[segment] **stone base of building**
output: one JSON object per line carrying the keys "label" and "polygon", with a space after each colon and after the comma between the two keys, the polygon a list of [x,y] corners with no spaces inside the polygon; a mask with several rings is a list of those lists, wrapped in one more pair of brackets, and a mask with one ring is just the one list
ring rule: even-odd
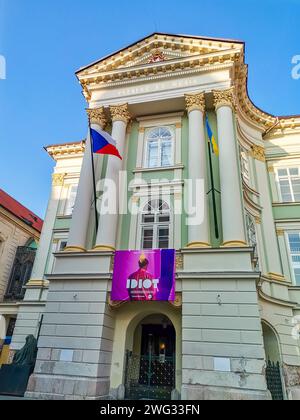
{"label": "stone base of building", "polygon": [[101,379],[82,378],[76,377],[69,378],[54,376],[52,377],[40,375],[32,375],[29,381],[25,397],[27,398],[39,400],[101,400],[112,399],[109,396],[109,381]]}
{"label": "stone base of building", "polygon": [[195,385],[183,385],[182,390],[181,399],[185,401],[190,400],[270,400],[272,399],[269,391],[265,391],[242,389],[228,388],[222,387],[218,387]]}

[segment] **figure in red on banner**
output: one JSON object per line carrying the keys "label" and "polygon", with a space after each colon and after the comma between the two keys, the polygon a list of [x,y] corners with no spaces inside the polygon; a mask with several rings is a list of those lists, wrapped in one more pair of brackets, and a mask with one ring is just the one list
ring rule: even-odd
{"label": "figure in red on banner", "polygon": [[158,293],[158,289],[159,279],[155,279],[153,275],[148,271],[149,262],[143,253],[140,257],[138,264],[139,265],[139,269],[128,277],[127,284],[127,288],[129,295],[131,301],[147,301],[156,300],[156,294]]}

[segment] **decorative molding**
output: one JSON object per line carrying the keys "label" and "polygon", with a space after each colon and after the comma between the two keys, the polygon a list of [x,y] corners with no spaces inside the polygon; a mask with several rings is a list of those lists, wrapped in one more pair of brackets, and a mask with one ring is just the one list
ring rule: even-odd
{"label": "decorative molding", "polygon": [[226,106],[230,106],[234,111],[236,106],[235,91],[234,87],[231,88],[226,90],[218,91],[213,91],[214,103],[214,104],[216,111],[221,107]]}
{"label": "decorative molding", "polygon": [[104,109],[104,107],[99,107],[101,108],[88,109],[86,110],[87,112],[90,124],[99,124],[102,129],[103,129],[106,127],[107,123],[107,118]]}
{"label": "decorative molding", "polygon": [[49,282],[48,280],[36,279],[30,279],[28,283],[26,284],[26,288],[48,288],[49,286]]}
{"label": "decorative molding", "polygon": [[268,166],[267,169],[269,173],[275,173],[275,169],[274,166]]}
{"label": "decorative molding", "polygon": [[178,309],[180,309],[182,306],[182,294],[178,292],[176,292],[175,296],[175,300],[173,301],[169,301],[170,305],[175,308]]}
{"label": "decorative molding", "polygon": [[175,125],[176,129],[181,129],[182,127],[182,123],[180,122],[181,123],[176,123]]}
{"label": "decorative molding", "polygon": [[276,229],[276,232],[277,236],[284,236],[285,234],[285,233],[284,229]]}
{"label": "decorative molding", "polygon": [[176,271],[181,270],[183,270],[184,266],[184,262],[183,255],[179,253],[177,253],[176,256]]}
{"label": "decorative molding", "polygon": [[45,149],[49,155],[51,157],[55,160],[57,160],[60,158],[72,157],[72,155],[81,154],[83,154],[85,150],[85,141],[80,141],[82,142],[68,143],[56,145],[53,145],[45,147]]}
{"label": "decorative molding", "polygon": [[208,243],[199,241],[197,242],[192,242],[188,244],[187,244],[186,248],[196,248],[194,249],[201,248],[211,248],[211,245]]}
{"label": "decorative molding", "polygon": [[257,224],[261,224],[262,222],[261,217],[257,216],[255,218],[255,223]]}
{"label": "decorative molding", "polygon": [[264,147],[256,145],[253,145],[251,149],[251,155],[253,158],[262,162],[266,162],[265,151]]}
{"label": "decorative molding", "polygon": [[93,249],[92,251],[106,251],[115,252],[116,250],[115,248],[109,245],[96,245]]}
{"label": "decorative molding", "polygon": [[84,253],[88,251],[85,248],[77,246],[66,246],[68,247],[64,248],[63,253],[74,252],[80,252]]}
{"label": "decorative molding", "polygon": [[55,187],[60,187],[64,185],[64,181],[66,174],[64,173],[54,173],[52,176],[52,186]]}
{"label": "decorative molding", "polygon": [[205,97],[204,93],[200,93],[196,94],[186,94],[185,97],[186,107],[188,112],[195,111],[193,110],[198,110],[204,113],[205,111]]}
{"label": "decorative molding", "polygon": [[281,281],[285,281],[285,277],[281,274],[270,272],[269,272],[267,276],[268,278],[268,279],[272,280]]}
{"label": "decorative molding", "polygon": [[128,110],[128,104],[125,104],[121,105],[114,105],[110,106],[110,110],[113,122],[118,121],[122,121],[128,124],[131,119],[131,116]]}
{"label": "decorative molding", "polygon": [[145,132],[145,127],[139,127],[139,130],[138,130],[140,134],[144,134]]}
{"label": "decorative molding", "polygon": [[222,247],[228,248],[231,247],[248,247],[248,245],[245,241],[237,240],[230,240],[232,241],[227,241],[223,243]]}

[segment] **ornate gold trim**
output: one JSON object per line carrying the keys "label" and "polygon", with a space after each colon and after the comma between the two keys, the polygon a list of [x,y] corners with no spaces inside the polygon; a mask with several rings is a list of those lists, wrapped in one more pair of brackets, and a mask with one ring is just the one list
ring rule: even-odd
{"label": "ornate gold trim", "polygon": [[49,281],[40,279],[30,279],[26,285],[26,287],[39,287],[44,288],[49,286]]}
{"label": "ornate gold trim", "polygon": [[186,94],[185,97],[186,107],[188,112],[195,111],[193,110],[198,110],[204,113],[205,111],[205,97],[204,93],[200,93],[196,94]]}
{"label": "ornate gold trim", "polygon": [[268,166],[268,168],[267,168],[269,173],[275,173],[275,169],[274,166]]}
{"label": "ornate gold trim", "polygon": [[66,246],[68,247],[64,248],[63,252],[86,252],[88,251],[84,248],[79,246]]}
{"label": "ornate gold trim", "polygon": [[59,187],[64,185],[64,181],[66,174],[64,173],[54,173],[52,176],[52,186],[55,187]]}
{"label": "ornate gold trim", "polygon": [[262,162],[266,162],[265,151],[264,147],[256,145],[253,145],[251,149],[251,155],[253,158]]}
{"label": "ornate gold trim", "polygon": [[257,224],[261,224],[262,222],[261,217],[257,216],[255,218],[255,223]]}
{"label": "ornate gold trim", "polygon": [[187,244],[186,248],[211,248],[211,245],[209,243],[198,241],[200,242],[192,242],[188,244]]}
{"label": "ornate gold trim", "polygon": [[97,245],[91,250],[94,251],[110,251],[115,252],[116,250],[115,248],[109,245]]}
{"label": "ornate gold trim", "polygon": [[285,277],[281,274],[270,272],[269,272],[267,277],[271,280],[280,281],[285,281]]}
{"label": "ornate gold trim", "polygon": [[121,105],[114,105],[110,106],[110,110],[113,122],[118,121],[122,121],[128,124],[131,118],[131,116],[128,110],[128,104],[125,104]]}
{"label": "ornate gold trim", "polygon": [[101,108],[87,109],[86,110],[91,125],[92,124],[99,124],[102,129],[104,129],[107,123],[107,119],[105,114],[104,107],[99,107]]}
{"label": "ornate gold trim", "polygon": [[230,240],[232,241],[227,241],[222,244],[222,247],[247,247],[248,245],[245,241],[237,240]]}
{"label": "ornate gold trim", "polygon": [[236,106],[235,89],[234,87],[230,87],[232,88],[226,90],[220,91],[213,91],[214,103],[214,104],[216,111],[221,107],[224,106],[230,106],[234,111]]}
{"label": "ornate gold trim", "polygon": [[182,123],[180,122],[181,123],[176,123],[175,125],[176,129],[181,129],[182,127]]}
{"label": "ornate gold trim", "polygon": [[176,270],[182,270],[184,267],[184,262],[183,255],[181,254],[176,254]]}
{"label": "ornate gold trim", "polygon": [[138,130],[140,134],[144,134],[145,132],[145,127],[139,127],[139,130]]}
{"label": "ornate gold trim", "polygon": [[284,229],[276,229],[276,232],[277,236],[284,236],[285,232]]}
{"label": "ornate gold trim", "polygon": [[169,304],[173,307],[177,309],[180,309],[182,306],[182,294],[178,292],[176,292],[175,296],[175,300],[173,301],[169,301]]}

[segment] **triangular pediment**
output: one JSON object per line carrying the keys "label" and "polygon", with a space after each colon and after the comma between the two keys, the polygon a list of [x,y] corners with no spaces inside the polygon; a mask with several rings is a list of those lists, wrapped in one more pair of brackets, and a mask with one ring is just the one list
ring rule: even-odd
{"label": "triangular pediment", "polygon": [[243,50],[244,45],[241,41],[236,41],[185,36],[164,34],[160,34],[156,33],[133,44],[78,71],[77,74],[79,78],[84,77],[91,77],[107,72],[112,72],[127,69],[131,69],[149,66],[162,65],[165,63],[170,64],[190,58],[202,57],[232,53]]}

